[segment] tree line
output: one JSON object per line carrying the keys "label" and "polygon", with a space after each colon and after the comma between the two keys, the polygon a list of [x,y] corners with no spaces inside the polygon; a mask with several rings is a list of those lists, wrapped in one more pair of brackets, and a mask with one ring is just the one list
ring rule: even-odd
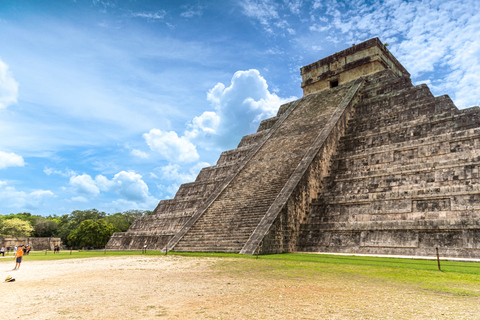
{"label": "tree line", "polygon": [[45,217],[24,212],[14,214],[0,215],[0,237],[57,237],[61,238],[63,244],[69,247],[89,247],[100,248],[105,246],[111,236],[115,232],[125,232],[137,217],[151,215],[153,211],[143,210],[131,210],[110,214],[94,209],[89,210],[76,210],[62,216],[50,215]]}

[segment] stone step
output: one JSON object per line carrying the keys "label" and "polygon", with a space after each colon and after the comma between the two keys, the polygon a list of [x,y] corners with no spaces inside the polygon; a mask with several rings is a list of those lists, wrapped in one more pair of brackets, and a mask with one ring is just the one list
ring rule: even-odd
{"label": "stone step", "polygon": [[420,139],[430,136],[443,134],[459,130],[464,130],[474,128],[480,126],[480,115],[475,115],[464,114],[437,119],[431,121],[415,123],[410,122],[401,126],[386,128],[381,132],[372,132],[362,133],[357,136],[353,135],[346,136],[340,141],[339,150],[350,152],[385,145]]}
{"label": "stone step", "polygon": [[208,167],[202,168],[197,177],[195,181],[196,182],[208,181],[215,180],[224,181],[227,176],[231,174],[238,162],[234,161],[230,161],[232,162],[227,162]]}
{"label": "stone step", "polygon": [[370,82],[367,80],[360,92],[363,98],[367,99],[394,92],[404,89],[409,88],[413,86],[410,79],[397,77],[397,78],[388,78],[384,77],[381,82]]}
{"label": "stone step", "polygon": [[373,115],[372,111],[380,112],[380,114],[375,114],[375,116],[383,115],[387,115],[391,113],[395,113],[402,112],[404,108],[408,108],[418,102],[415,101],[435,101],[435,98],[429,89],[426,85],[418,85],[420,86],[410,87],[394,92],[370,98],[364,98],[356,104],[355,111],[355,117],[369,117]]}
{"label": "stone step", "polygon": [[436,210],[432,207],[423,206],[419,208],[413,205],[414,209],[410,212],[403,212],[399,213],[383,212],[375,211],[370,213],[367,209],[361,208],[356,209],[354,208],[331,208],[320,210],[315,210],[315,215],[312,211],[308,221],[309,224],[317,225],[346,222],[352,222],[352,215],[355,215],[355,220],[363,223],[370,222],[374,223],[379,222],[394,222],[401,223],[404,221],[410,221],[445,220],[453,220],[476,219],[480,218],[479,211],[467,210],[462,211],[440,210]]}
{"label": "stone step", "polygon": [[193,197],[186,199],[172,199],[160,201],[154,211],[152,215],[157,215],[169,212],[174,212],[175,214],[179,214],[183,212],[187,213],[193,212],[200,204],[205,198],[198,196],[197,197]]}
{"label": "stone step", "polygon": [[416,175],[413,173],[409,175],[397,175],[385,176],[378,179],[368,179],[352,181],[339,182],[325,192],[324,195],[335,194],[339,192],[350,193],[356,195],[363,194],[367,195],[372,193],[395,192],[402,192],[406,190],[412,190],[428,188],[439,188],[448,185],[454,187],[475,185],[479,184],[478,174],[475,174],[475,177],[471,177],[457,176],[463,173],[452,172],[450,176],[441,178],[445,180],[435,180],[437,175],[442,175],[437,172],[426,172]]}
{"label": "stone step", "polygon": [[237,147],[238,148],[244,147],[249,145],[253,145],[259,143],[260,140],[266,135],[269,130],[264,130],[262,131],[258,131],[254,133],[249,135],[243,136],[240,142]]}
{"label": "stone step", "polygon": [[374,164],[364,165],[363,167],[355,166],[353,162],[341,167],[343,169],[333,169],[330,176],[326,177],[328,179],[335,179],[335,181],[348,181],[358,179],[363,179],[388,175],[393,174],[411,174],[412,172],[433,171],[443,169],[448,169],[468,166],[475,169],[480,163],[480,155],[472,158],[472,154],[469,149],[468,151],[451,153],[419,158],[417,152],[413,153],[412,157],[408,159],[402,159],[398,157],[393,157],[392,161],[379,164]]}
{"label": "stone step", "polygon": [[[380,116],[373,115],[361,117],[360,116],[352,118],[349,122],[346,134],[350,134],[355,131],[361,132],[381,127],[393,125],[400,122],[416,120],[420,117],[431,117],[431,114],[435,112],[436,103],[429,98],[419,101],[415,101],[415,103],[411,103],[409,107],[399,112],[392,112],[388,114]],[[452,115],[458,113],[458,110],[445,110],[441,112],[450,112]]]}
{"label": "stone step", "polygon": [[[394,144],[380,146],[367,149],[351,151],[345,151],[337,155],[333,159],[334,161],[341,160],[356,159],[369,156],[373,156],[379,154],[396,151],[404,151],[416,148],[420,148],[422,147],[429,148],[437,144],[444,143],[455,143],[459,144],[463,141],[469,144],[480,137],[480,128],[473,128],[471,129],[459,130],[438,135],[427,137],[420,139],[396,143]],[[424,156],[427,155],[434,154],[434,152],[430,150],[424,150],[421,152]]]}
{"label": "stone step", "polygon": [[354,194],[347,194],[329,193],[319,194],[317,198],[312,201],[312,205],[335,204],[345,204],[364,203],[374,201],[406,199],[423,199],[456,196],[472,196],[476,197],[480,192],[480,184],[471,184],[467,185],[450,185],[438,187],[411,188],[399,191],[390,191]]}
{"label": "stone step", "polygon": [[[250,231],[252,227],[257,225],[260,219],[258,215],[255,217],[246,217],[240,221],[230,220],[224,220],[223,223],[220,219],[216,221],[214,220],[209,220],[209,225],[203,225],[200,229],[204,231],[212,230],[217,232],[219,226],[230,226],[236,230],[234,231],[241,233],[242,229],[248,231]],[[201,230],[193,228],[192,230]]]}
{"label": "stone step", "polygon": [[423,170],[427,167],[433,168],[450,167],[457,165],[465,165],[474,164],[479,161],[479,156],[474,154],[474,150],[480,150],[480,139],[462,141],[444,142],[430,146],[426,146],[414,147],[410,149],[393,150],[362,157],[335,160],[332,164],[330,174],[326,179],[342,179],[361,176],[370,176],[378,174],[398,172],[402,171]]}
{"label": "stone step", "polygon": [[272,128],[280,117],[280,116],[277,115],[277,116],[263,120],[261,122],[259,126],[258,131],[268,130]]}
{"label": "stone step", "polygon": [[352,231],[377,230],[425,230],[438,231],[439,229],[460,230],[464,230],[466,225],[470,225],[473,230],[480,228],[480,226],[477,219],[473,218],[471,219],[435,219],[402,221],[400,224],[397,220],[389,221],[379,221],[375,222],[367,221],[344,222],[306,223],[300,225],[300,230],[305,231],[310,230],[314,231],[321,230],[334,230],[339,231],[348,230]]}
{"label": "stone step", "polygon": [[379,127],[365,129],[361,125],[358,130],[351,134],[347,134],[340,139],[342,141],[348,141],[348,140],[364,138],[381,134],[390,133],[393,135],[399,132],[399,131],[427,124],[444,123],[448,124],[451,122],[455,123],[459,122],[463,125],[471,122],[472,118],[478,120],[480,116],[480,113],[476,112],[476,109],[470,109],[466,110],[463,110],[456,112],[447,111],[437,114],[433,117],[425,115],[420,117],[414,118],[408,121],[390,123],[386,123]]}
{"label": "stone step", "polygon": [[258,143],[253,143],[248,145],[231,150],[226,151],[222,152],[217,162],[217,165],[229,163],[231,163],[235,164],[241,162],[246,156],[257,144]]}
{"label": "stone step", "polygon": [[183,247],[177,247],[177,246],[173,249],[174,251],[183,252],[213,252],[234,253],[239,253],[241,249],[241,247],[211,247],[201,246],[195,245],[197,246]]}

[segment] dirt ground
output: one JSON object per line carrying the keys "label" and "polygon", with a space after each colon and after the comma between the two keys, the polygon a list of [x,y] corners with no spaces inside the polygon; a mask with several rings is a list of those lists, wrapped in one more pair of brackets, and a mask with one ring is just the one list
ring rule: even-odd
{"label": "dirt ground", "polygon": [[[20,270],[11,272],[15,262],[0,264],[0,279],[4,279],[9,275],[16,277],[16,282],[8,283],[0,282],[0,318],[5,319],[233,319],[480,319],[480,298],[456,296],[385,284],[373,284],[366,279],[348,277],[331,279],[326,275],[319,275],[318,279],[292,278],[276,278],[274,274],[270,276],[255,276],[255,269],[247,276],[219,268],[222,259],[169,256],[125,256],[114,257],[48,261],[24,261]],[[257,260],[249,260],[253,264]]]}

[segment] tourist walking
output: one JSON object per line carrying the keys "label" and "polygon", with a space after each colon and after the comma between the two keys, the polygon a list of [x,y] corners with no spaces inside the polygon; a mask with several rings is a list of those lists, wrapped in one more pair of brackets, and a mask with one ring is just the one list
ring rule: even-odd
{"label": "tourist walking", "polygon": [[14,269],[12,270],[18,270],[22,261],[23,253],[22,245],[20,245],[17,249],[15,256],[16,264]]}

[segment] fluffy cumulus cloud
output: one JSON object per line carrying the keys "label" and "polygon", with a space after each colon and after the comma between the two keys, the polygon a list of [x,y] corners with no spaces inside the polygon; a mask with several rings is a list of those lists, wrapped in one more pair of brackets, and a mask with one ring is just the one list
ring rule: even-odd
{"label": "fluffy cumulus cloud", "polygon": [[8,167],[23,167],[25,164],[23,157],[14,153],[9,153],[0,151],[0,169],[4,169]]}
{"label": "fluffy cumulus cloud", "polygon": [[18,88],[19,84],[15,80],[12,75],[7,64],[5,64],[0,58],[0,109],[8,108],[6,107],[17,102],[18,92]]}
{"label": "fluffy cumulus cloud", "polygon": [[247,134],[252,133],[256,130],[261,120],[271,117],[276,115],[279,106],[287,102],[296,99],[296,97],[285,98],[281,98],[274,93],[270,92],[266,81],[260,74],[258,70],[253,69],[245,71],[239,71],[235,73],[228,87],[221,83],[219,83],[207,93],[207,98],[211,103],[215,111],[208,111],[203,113],[200,117],[196,117],[189,125],[187,130],[185,136],[201,145],[205,147],[217,146],[221,148],[230,148],[235,146],[239,142],[241,137]]}
{"label": "fluffy cumulus cloud", "polygon": [[144,202],[150,197],[148,187],[146,183],[142,179],[142,175],[131,172],[121,171],[115,175],[112,181],[115,191],[125,199],[133,201],[137,201]]}
{"label": "fluffy cumulus cloud", "polygon": [[69,183],[76,193],[92,196],[96,196],[100,193],[100,189],[96,184],[96,182],[92,179],[90,175],[84,174],[81,175],[71,176]]}
{"label": "fluffy cumulus cloud", "polygon": [[4,181],[0,181],[0,201],[4,207],[7,207],[17,211],[37,209],[41,208],[46,200],[51,197],[55,197],[55,195],[52,191],[48,190],[36,190],[29,192],[19,191],[13,186],[8,185],[8,183]]}
{"label": "fluffy cumulus cloud", "polygon": [[165,159],[172,162],[193,162],[198,160],[199,156],[197,152],[196,147],[187,137],[179,137],[176,132],[173,131],[165,132],[158,129],[153,129],[143,135],[143,136],[151,150],[158,153]]}
{"label": "fluffy cumulus cloud", "polygon": [[[214,110],[206,111],[199,116],[194,117],[187,125],[182,137],[174,131],[164,131],[157,129],[153,129],[142,135],[151,151],[156,152],[164,159],[172,163],[191,163],[198,160],[197,146],[210,150],[217,149],[234,148],[239,142],[242,136],[255,132],[261,120],[275,116],[280,105],[295,99],[297,97],[282,98],[270,92],[266,81],[260,74],[258,70],[253,69],[245,71],[239,71],[234,74],[228,87],[221,82],[214,86],[207,94],[207,98]],[[148,154],[135,148],[130,154],[142,158],[149,158]]]}
{"label": "fluffy cumulus cloud", "polygon": [[165,166],[154,169],[160,173],[160,176],[163,180],[172,181],[179,183],[193,182],[198,174],[202,168],[209,166],[209,164],[205,162],[200,162],[195,165],[187,168],[183,168],[177,164],[169,164]]}
{"label": "fluffy cumulus cloud", "polygon": [[98,175],[93,179],[90,175],[86,174],[72,176],[69,181],[70,186],[76,195],[72,198],[73,201],[86,202],[88,197],[94,197],[98,195],[102,192],[114,192],[127,201],[134,201],[143,202],[148,201],[152,198],[147,185],[142,179],[141,175],[134,172],[122,171],[114,175],[113,179],[109,179],[102,175]]}

